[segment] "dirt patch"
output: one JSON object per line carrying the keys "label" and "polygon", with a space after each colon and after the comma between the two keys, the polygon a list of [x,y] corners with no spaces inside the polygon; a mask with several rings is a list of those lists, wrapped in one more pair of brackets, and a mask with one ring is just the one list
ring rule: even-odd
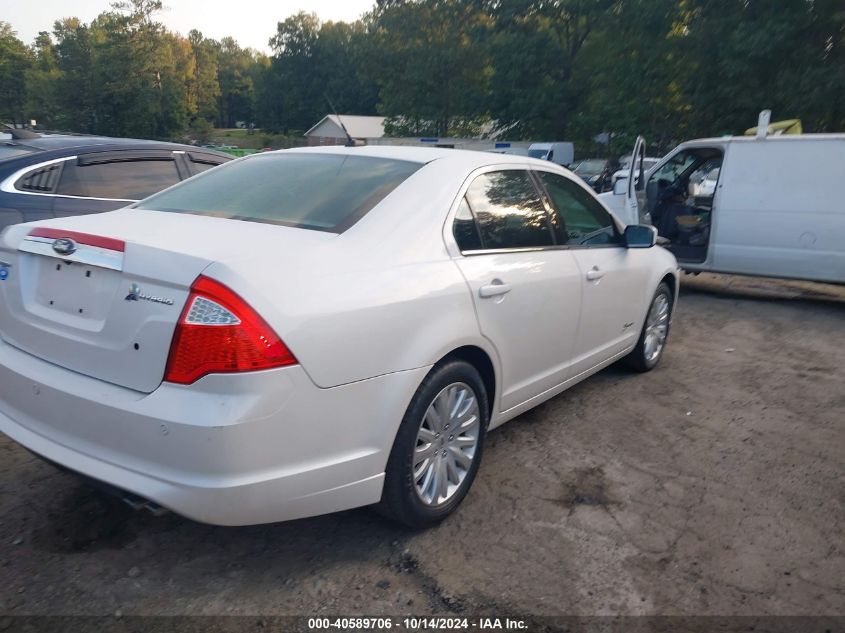
{"label": "dirt patch", "polygon": [[607,507],[615,502],[610,498],[607,488],[608,484],[605,476],[603,467],[580,468],[573,471],[573,481],[564,484],[564,489],[559,501],[564,507],[574,510],[578,506],[592,506]]}

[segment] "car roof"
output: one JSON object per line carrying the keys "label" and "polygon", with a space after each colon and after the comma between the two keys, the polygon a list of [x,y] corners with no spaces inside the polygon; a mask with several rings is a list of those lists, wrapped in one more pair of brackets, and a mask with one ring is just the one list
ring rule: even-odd
{"label": "car roof", "polygon": [[17,146],[42,151],[80,149],[90,149],[94,148],[100,150],[125,149],[178,149],[188,151],[198,151],[216,153],[212,150],[176,143],[152,140],[67,134],[45,134],[38,137],[14,139],[8,134],[0,135],[0,143],[10,146]]}
{"label": "car roof", "polygon": [[[429,147],[406,146],[369,145],[356,147],[336,146],[310,147],[296,148],[278,151],[283,153],[301,152],[340,155],[352,155],[408,161],[425,164],[435,161],[445,161],[454,164],[455,168],[474,169],[487,166],[507,164],[515,164],[539,167],[550,167],[550,162],[515,154],[504,154],[482,151]],[[255,156],[268,155],[264,153]]]}
{"label": "car roof", "polygon": [[[845,140],[845,134],[839,133],[810,133],[806,134],[770,134],[764,138],[765,142],[789,142],[814,141],[840,141]],[[728,136],[691,139],[678,144],[680,145],[695,144],[745,143],[753,143],[761,141],[752,135],[744,136]]]}

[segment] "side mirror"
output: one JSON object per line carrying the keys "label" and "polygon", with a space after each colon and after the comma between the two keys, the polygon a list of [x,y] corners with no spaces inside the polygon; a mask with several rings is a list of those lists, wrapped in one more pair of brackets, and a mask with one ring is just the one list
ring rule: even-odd
{"label": "side mirror", "polygon": [[624,232],[625,243],[627,248],[650,248],[656,245],[658,234],[657,230],[654,226],[638,224],[640,225],[627,225]]}
{"label": "side mirror", "polygon": [[625,195],[627,192],[628,184],[628,180],[627,176],[620,176],[616,181],[613,186],[613,195]]}

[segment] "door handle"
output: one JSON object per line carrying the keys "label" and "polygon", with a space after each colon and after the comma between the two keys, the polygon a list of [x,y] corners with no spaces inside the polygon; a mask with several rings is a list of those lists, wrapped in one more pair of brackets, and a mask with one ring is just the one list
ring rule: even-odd
{"label": "door handle", "polygon": [[596,281],[602,278],[605,273],[595,266],[585,274],[588,281]]}
{"label": "door handle", "polygon": [[482,298],[487,298],[505,295],[512,289],[510,285],[499,280],[495,280],[490,284],[479,287],[479,296]]}

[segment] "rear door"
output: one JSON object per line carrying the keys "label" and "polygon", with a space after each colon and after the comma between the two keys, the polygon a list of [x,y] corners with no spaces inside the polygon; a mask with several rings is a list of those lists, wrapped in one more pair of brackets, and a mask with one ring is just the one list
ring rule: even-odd
{"label": "rear door", "polygon": [[565,242],[580,271],[581,305],[581,317],[573,352],[573,376],[589,370],[632,346],[639,334],[640,321],[643,317],[648,279],[648,249],[628,249],[612,217],[595,197],[581,185],[560,174],[538,170],[537,176],[548,195],[548,199],[561,226],[562,236],[558,241]]}
{"label": "rear door", "polygon": [[103,212],[119,208],[158,192],[189,176],[179,159],[180,153],[164,150],[127,151],[81,153],[77,158],[65,161],[57,187],[53,210],[56,217],[62,217]]}
{"label": "rear door", "polygon": [[579,320],[581,288],[580,272],[571,252],[557,247],[551,220],[528,171],[523,169],[498,169],[477,175],[469,186],[457,212],[453,228],[455,239],[462,254],[456,261],[471,289],[482,334],[496,347],[502,366],[501,410],[507,410],[565,381],[569,373],[570,360]]}

